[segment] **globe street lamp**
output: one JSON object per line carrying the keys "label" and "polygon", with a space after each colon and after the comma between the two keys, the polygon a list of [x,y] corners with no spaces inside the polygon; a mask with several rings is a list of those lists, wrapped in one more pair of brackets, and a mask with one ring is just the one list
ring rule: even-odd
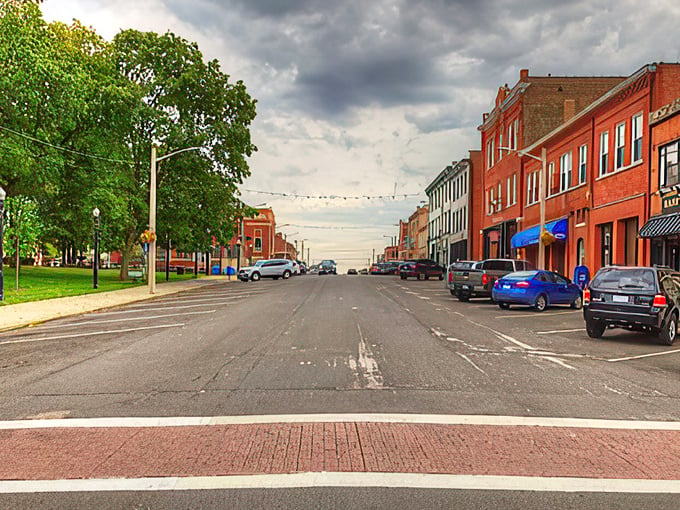
{"label": "globe street lamp", "polygon": [[100,258],[99,252],[100,232],[100,211],[97,207],[93,210],[94,230],[94,245],[93,268],[93,288],[98,290],[98,274]]}
{"label": "globe street lamp", "polygon": [[5,190],[0,186],[0,301],[4,301],[4,288],[3,265],[3,259],[4,255],[3,246],[4,224],[4,204],[6,196]]}

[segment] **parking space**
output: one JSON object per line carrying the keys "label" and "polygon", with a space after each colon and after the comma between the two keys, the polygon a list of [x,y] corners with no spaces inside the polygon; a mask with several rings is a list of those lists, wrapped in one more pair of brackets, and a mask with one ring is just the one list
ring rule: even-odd
{"label": "parking space", "polygon": [[515,306],[508,310],[502,310],[488,299],[472,299],[468,302],[461,302],[451,295],[444,282],[436,281],[407,281],[386,277],[380,285],[396,296],[403,298],[407,308],[423,317],[431,317],[430,322],[447,331],[454,337],[476,336],[470,328],[483,328],[498,334],[506,341],[513,340],[524,346],[530,352],[548,352],[556,355],[558,359],[584,359],[606,364],[627,363],[644,363],[660,369],[677,371],[680,364],[680,343],[672,346],[661,345],[655,336],[621,329],[608,329],[602,339],[593,339],[587,336],[582,310],[574,310],[567,306],[553,306],[540,313],[529,307]]}
{"label": "parking space", "polygon": [[238,303],[267,292],[273,287],[273,282],[259,282],[255,285],[243,285],[239,282],[226,282],[218,284],[202,285],[197,288],[178,294],[116,308],[53,321],[37,326],[0,334],[0,347],[4,345],[75,340],[89,338],[113,336],[132,333],[183,327],[197,320],[204,320],[214,314]]}

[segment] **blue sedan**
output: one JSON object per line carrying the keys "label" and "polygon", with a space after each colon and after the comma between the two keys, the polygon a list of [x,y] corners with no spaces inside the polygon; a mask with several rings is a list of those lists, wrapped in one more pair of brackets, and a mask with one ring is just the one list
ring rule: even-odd
{"label": "blue sedan", "polygon": [[503,309],[509,309],[511,304],[518,304],[532,306],[541,313],[547,306],[555,304],[568,304],[575,309],[580,309],[582,305],[582,296],[579,287],[560,274],[554,272],[542,270],[534,270],[532,271],[522,271],[511,273],[497,280],[494,284],[492,291],[492,299]]}

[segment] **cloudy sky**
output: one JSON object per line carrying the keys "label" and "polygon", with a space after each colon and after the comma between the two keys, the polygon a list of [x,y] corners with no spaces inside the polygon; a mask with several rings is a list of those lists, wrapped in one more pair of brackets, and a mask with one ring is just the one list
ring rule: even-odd
{"label": "cloudy sky", "polygon": [[258,115],[251,132],[259,150],[251,160],[252,175],[242,188],[263,191],[329,196],[384,195],[418,193],[422,195],[399,200],[294,199],[243,192],[244,201],[252,205],[266,203],[274,208],[278,222],[291,239],[305,240],[313,259],[335,258],[341,267],[364,267],[374,248],[380,253],[400,218],[406,219],[424,197],[424,188],[446,165],[480,146],[477,128],[483,112],[489,111],[498,86],[517,83],[519,68],[529,68],[534,75],[628,75],[647,62],[680,60],[680,3],[675,0],[585,0],[349,0],[46,0],[42,7],[47,19],[66,21],[77,18],[110,40],[122,28],[173,32],[198,43],[206,58],[219,58],[226,73],[245,82],[251,95],[259,100]]}

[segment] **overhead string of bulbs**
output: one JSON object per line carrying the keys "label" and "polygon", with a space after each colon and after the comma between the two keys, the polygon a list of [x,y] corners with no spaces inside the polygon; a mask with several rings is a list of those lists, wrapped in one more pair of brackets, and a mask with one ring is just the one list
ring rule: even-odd
{"label": "overhead string of bulbs", "polygon": [[355,195],[351,196],[339,195],[314,195],[291,193],[275,192],[246,189],[242,190],[246,192],[264,195],[286,197],[292,198],[311,199],[336,200],[389,200],[400,200],[423,195],[420,193],[409,193],[405,194],[401,193],[397,194],[375,195],[371,196],[367,195]]}

